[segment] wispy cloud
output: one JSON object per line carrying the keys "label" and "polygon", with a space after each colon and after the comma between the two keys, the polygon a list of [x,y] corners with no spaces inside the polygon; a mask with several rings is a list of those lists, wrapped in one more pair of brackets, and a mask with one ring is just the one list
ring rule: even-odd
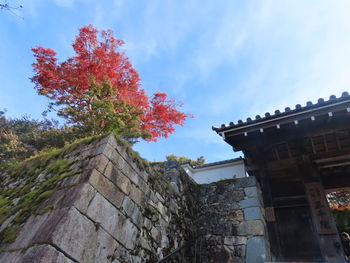
{"label": "wispy cloud", "polygon": [[[230,43],[238,49],[235,53],[223,47],[214,49],[214,55],[206,55],[207,47],[203,47],[199,52],[198,60],[201,65],[205,65],[205,72],[216,74],[215,68],[223,64],[227,65],[229,60],[233,63],[239,60],[243,68],[246,63],[250,66],[242,71],[243,76],[227,77],[233,84],[226,87],[219,86],[209,99],[210,113],[218,115],[237,111],[237,106],[243,106],[245,110],[242,117],[264,113],[281,107],[292,106],[298,103],[305,103],[306,99],[315,100],[319,97],[327,97],[333,93],[339,95],[344,90],[349,90],[350,84],[349,74],[350,70],[349,56],[350,52],[350,24],[346,10],[349,10],[349,1],[337,2],[337,6],[329,2],[308,3],[295,1],[284,1],[277,4],[274,0],[273,4],[268,2],[258,8],[251,6],[247,7],[246,12],[242,15],[245,19],[241,28],[242,34],[235,32],[232,25],[235,21],[235,12],[232,13],[232,22],[226,21],[220,28],[221,33],[213,36],[219,43]],[[242,22],[242,17],[238,20]]]}
{"label": "wispy cloud", "polygon": [[[293,107],[297,103],[303,104],[308,100],[316,101],[318,97],[327,97],[333,93],[339,96],[341,92],[350,88],[350,22],[348,15],[350,4],[348,0],[331,1],[313,0],[257,1],[222,0],[214,2],[210,0],[154,0],[150,1],[124,0],[56,0],[52,1],[32,0],[22,4],[24,20],[7,18],[0,32],[4,37],[1,57],[7,57],[7,53],[18,54],[25,59],[12,60],[12,72],[7,73],[9,79],[13,80],[20,74],[27,77],[32,58],[27,55],[31,46],[40,44],[54,48],[63,60],[72,53],[71,43],[79,27],[91,23],[99,29],[112,28],[118,38],[125,40],[126,53],[141,75],[143,86],[148,92],[163,91],[185,103],[185,110],[193,113],[197,118],[190,121],[167,141],[162,140],[157,144],[147,144],[149,155],[168,152],[173,148],[183,155],[200,155],[203,147],[215,159],[230,155],[231,149],[209,128],[213,125],[245,118],[277,109],[283,110],[287,106]],[[10,67],[5,58],[0,67],[9,71]],[[2,97],[9,98],[10,89],[0,91]],[[26,63],[29,69],[25,72],[17,72]],[[5,86],[29,86],[29,83],[11,84]],[[13,108],[21,108],[19,104],[12,100]],[[29,111],[27,106],[23,111]]]}

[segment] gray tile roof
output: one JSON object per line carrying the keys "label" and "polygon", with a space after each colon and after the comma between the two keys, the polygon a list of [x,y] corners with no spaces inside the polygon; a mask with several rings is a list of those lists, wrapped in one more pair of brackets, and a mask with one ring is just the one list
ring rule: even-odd
{"label": "gray tile roof", "polygon": [[246,121],[238,120],[238,123],[230,122],[229,125],[223,124],[219,127],[212,126],[212,129],[217,132],[221,132],[230,129],[241,127],[248,125],[257,123],[268,120],[273,120],[273,119],[294,114],[294,113],[306,111],[311,109],[315,109],[322,106],[334,104],[339,102],[344,101],[350,100],[350,96],[348,92],[343,92],[341,96],[338,99],[335,95],[331,95],[327,101],[322,98],[318,99],[317,103],[314,104],[310,101],[307,102],[305,106],[299,104],[295,105],[294,110],[287,106],[283,112],[277,110],[272,114],[268,112],[262,117],[258,114],[254,119],[250,117],[247,118]]}
{"label": "gray tile roof", "polygon": [[182,165],[187,164],[189,164],[192,168],[196,169],[200,168],[204,168],[214,166],[230,163],[233,163],[238,161],[242,161],[244,159],[240,157],[238,158],[230,159],[216,162],[204,164],[203,165],[199,165],[195,166],[190,164],[190,162],[186,162],[182,163]]}

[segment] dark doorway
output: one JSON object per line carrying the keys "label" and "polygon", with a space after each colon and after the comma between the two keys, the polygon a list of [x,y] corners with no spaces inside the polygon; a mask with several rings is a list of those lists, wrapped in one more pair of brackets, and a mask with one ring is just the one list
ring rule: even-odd
{"label": "dark doorway", "polygon": [[321,261],[322,257],[316,236],[310,212],[308,206],[299,206],[297,207],[275,208],[275,212],[277,224],[278,234],[280,242],[280,260],[289,261]]}

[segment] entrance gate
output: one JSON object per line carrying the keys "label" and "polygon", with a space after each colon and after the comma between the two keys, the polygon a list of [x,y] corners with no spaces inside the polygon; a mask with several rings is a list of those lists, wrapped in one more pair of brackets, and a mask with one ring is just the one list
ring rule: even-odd
{"label": "entrance gate", "polygon": [[239,121],[238,124],[231,123],[220,128],[213,128],[236,151],[243,151],[246,161],[247,172],[258,179],[263,193],[266,219],[271,250],[272,261],[279,262],[345,262],[345,258],[340,237],[326,199],[326,191],[330,189],[350,187],[350,96],[345,91],[339,99],[332,95],[327,102],[320,98],[317,104],[307,103],[305,107],[296,104],[294,111],[287,107],[283,113],[276,111],[274,115],[266,113],[264,118],[258,116],[253,120],[248,118],[246,122]]}

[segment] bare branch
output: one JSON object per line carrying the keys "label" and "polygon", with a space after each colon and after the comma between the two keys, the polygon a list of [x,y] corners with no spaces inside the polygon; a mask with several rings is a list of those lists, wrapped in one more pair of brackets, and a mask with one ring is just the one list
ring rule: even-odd
{"label": "bare branch", "polygon": [[13,11],[21,9],[24,7],[21,5],[13,6],[8,3],[8,1],[4,1],[6,2],[0,3],[0,10],[3,10],[8,11],[14,15],[20,18],[24,19],[24,18],[15,12]]}

